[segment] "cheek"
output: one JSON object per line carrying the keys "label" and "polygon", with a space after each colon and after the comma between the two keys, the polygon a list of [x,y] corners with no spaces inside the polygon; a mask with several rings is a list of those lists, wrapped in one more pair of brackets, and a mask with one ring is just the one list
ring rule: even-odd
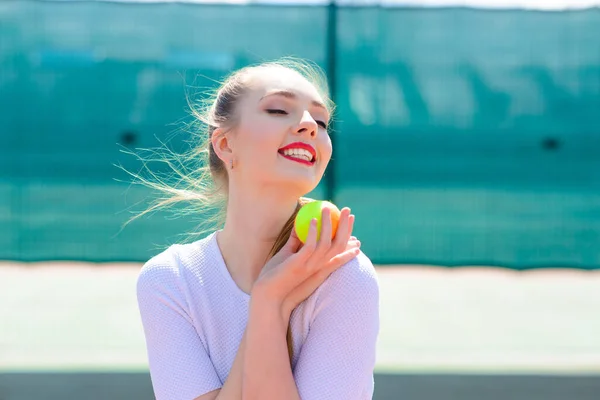
{"label": "cheek", "polygon": [[329,136],[325,134],[321,144],[322,154],[323,157],[325,161],[329,161],[332,155],[333,150],[332,148],[332,144],[331,140]]}
{"label": "cheek", "polygon": [[253,160],[253,162],[261,164],[270,162],[275,159],[277,155],[277,151],[281,145],[281,138],[280,129],[278,130],[271,124],[262,121],[262,123],[253,125],[241,133],[245,134],[243,146],[245,158],[249,158]]}

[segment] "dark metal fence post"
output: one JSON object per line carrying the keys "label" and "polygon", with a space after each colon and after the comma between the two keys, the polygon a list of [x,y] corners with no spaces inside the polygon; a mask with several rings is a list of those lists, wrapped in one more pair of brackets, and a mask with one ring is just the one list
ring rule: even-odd
{"label": "dark metal fence post", "polygon": [[[331,0],[328,7],[327,42],[327,74],[331,100],[335,103],[337,98],[336,95],[336,68],[337,46],[337,10],[338,8],[336,0]],[[335,203],[336,187],[336,153],[335,151],[336,135],[337,137],[333,119],[329,124],[329,128],[331,140],[334,147],[334,152],[325,174],[325,198]]]}

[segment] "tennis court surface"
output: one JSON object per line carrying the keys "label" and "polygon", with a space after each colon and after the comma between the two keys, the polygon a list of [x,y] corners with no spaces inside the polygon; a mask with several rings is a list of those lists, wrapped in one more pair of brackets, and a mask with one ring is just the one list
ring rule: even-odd
{"label": "tennis court surface", "polygon": [[[379,340],[375,399],[494,398],[600,399],[600,271],[561,269],[519,271],[487,267],[445,268],[424,266],[378,267],[381,291],[381,331]],[[0,264],[0,400],[78,398],[151,398],[143,333],[135,299],[135,282],[141,264],[101,264],[62,262],[24,264],[5,262]]]}

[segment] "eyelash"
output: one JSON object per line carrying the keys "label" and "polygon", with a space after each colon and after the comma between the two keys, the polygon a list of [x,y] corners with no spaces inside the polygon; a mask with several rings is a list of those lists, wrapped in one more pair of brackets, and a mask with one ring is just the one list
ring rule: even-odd
{"label": "eyelash", "polygon": [[[285,110],[277,109],[266,109],[267,113],[272,114],[286,115],[288,114]],[[327,129],[327,125],[325,122],[321,121],[316,121],[318,125],[325,129]]]}

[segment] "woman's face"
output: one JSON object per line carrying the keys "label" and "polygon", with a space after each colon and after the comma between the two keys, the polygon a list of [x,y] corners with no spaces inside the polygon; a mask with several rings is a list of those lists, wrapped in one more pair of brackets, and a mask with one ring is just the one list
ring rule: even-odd
{"label": "woman's face", "polygon": [[266,69],[257,71],[250,79],[249,89],[239,101],[236,110],[238,118],[234,134],[230,139],[235,163],[233,172],[245,183],[250,183],[259,187],[276,185],[280,190],[287,190],[300,197],[313,190],[321,179],[332,154],[332,144],[326,128],[330,117],[322,99],[315,87],[298,73],[288,70]]}

